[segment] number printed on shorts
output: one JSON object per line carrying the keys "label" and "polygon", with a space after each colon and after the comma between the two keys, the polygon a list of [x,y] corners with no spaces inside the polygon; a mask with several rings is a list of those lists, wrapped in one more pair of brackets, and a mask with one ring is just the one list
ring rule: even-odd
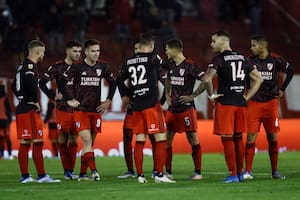
{"label": "number printed on shorts", "polygon": [[134,86],[143,84],[147,83],[147,79],[145,78],[146,70],[145,66],[143,65],[138,65],[137,67],[133,66],[130,66],[128,69],[129,73],[130,71],[131,77],[131,84]]}
{"label": "number printed on shorts", "polygon": [[190,126],[190,121],[189,117],[185,117],[184,119],[185,123],[186,126]]}

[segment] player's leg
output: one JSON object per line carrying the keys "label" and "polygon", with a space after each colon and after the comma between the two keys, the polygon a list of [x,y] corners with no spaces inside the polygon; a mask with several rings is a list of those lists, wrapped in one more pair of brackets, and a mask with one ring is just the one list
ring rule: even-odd
{"label": "player's leg", "polygon": [[68,153],[68,133],[62,132],[60,132],[58,136],[59,150],[61,162],[64,170],[64,178],[67,180],[71,179],[70,174],[69,158]]}
{"label": "player's leg", "polygon": [[168,130],[167,132],[167,136],[166,153],[166,163],[165,161],[166,176],[167,176],[171,179],[173,179],[172,170],[172,156],[173,158],[172,144],[175,134],[175,132]]}
{"label": "player's leg", "polygon": [[146,139],[146,135],[142,133],[138,133],[137,135],[136,133],[136,141],[134,149],[134,158],[136,169],[138,180],[139,183],[147,183],[147,180],[145,179],[142,166],[143,166],[143,150]]}
{"label": "player's leg", "polygon": [[152,153],[153,163],[152,178],[154,178],[157,174],[157,170],[155,168],[156,165],[155,160],[155,146],[156,144],[155,139],[153,134],[151,134],[150,133],[149,138],[152,148]]}
{"label": "player's leg", "polygon": [[243,168],[244,158],[245,150],[245,146],[243,142],[243,140],[242,133],[238,132],[240,133],[235,133],[233,136],[234,143],[235,147],[236,161],[236,166],[237,174],[239,178],[239,181],[242,182],[244,181],[243,174]]}
{"label": "player's leg", "polygon": [[267,133],[267,138],[269,146],[268,150],[270,161],[272,172],[272,178],[275,179],[285,179],[285,176],[281,176],[278,170],[278,162],[279,150],[277,137],[277,133]]}
{"label": "player's leg", "polygon": [[255,153],[255,142],[257,137],[257,133],[255,132],[248,132],[247,135],[246,145],[245,152],[245,166],[244,179],[253,179],[252,171],[252,167]]}
{"label": "player's leg", "polygon": [[77,153],[78,145],[78,137],[77,133],[74,133],[70,132],[73,134],[69,134],[68,139],[68,150],[69,164],[70,174],[72,178],[73,179],[77,179],[78,177],[79,176],[75,174],[74,170],[76,162]]}
{"label": "player's leg", "polygon": [[127,128],[123,128],[123,145],[124,157],[127,168],[127,172],[117,177],[118,178],[126,178],[135,177],[134,173],[133,162],[132,144],[132,140],[133,136],[132,129]]}
{"label": "player's leg", "polygon": [[197,180],[202,179],[201,171],[202,165],[202,156],[201,145],[200,145],[197,132],[193,131],[188,131],[187,133],[186,131],[186,136],[190,145],[191,145],[192,149],[192,156],[194,164],[194,171],[191,176],[190,179],[193,180]]}

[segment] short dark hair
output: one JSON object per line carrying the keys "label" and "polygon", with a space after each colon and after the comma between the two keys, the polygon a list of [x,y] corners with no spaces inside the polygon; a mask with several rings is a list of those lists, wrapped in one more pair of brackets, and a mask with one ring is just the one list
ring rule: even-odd
{"label": "short dark hair", "polygon": [[255,35],[251,37],[251,40],[254,40],[260,42],[268,42],[267,38],[263,35]]}
{"label": "short dark hair", "polygon": [[82,46],[80,42],[76,40],[71,40],[67,42],[66,45],[66,49],[69,49],[73,47],[81,47]]}
{"label": "short dark hair", "polygon": [[28,46],[28,50],[30,50],[36,47],[45,47],[45,45],[42,41],[36,40],[31,40],[28,44],[27,48]]}
{"label": "short dark hair", "polygon": [[152,33],[148,32],[147,33],[143,33],[140,35],[140,39],[139,43],[143,45],[147,45],[154,41],[154,37]]}
{"label": "short dark hair", "polygon": [[230,37],[230,33],[224,30],[220,30],[215,32],[211,35],[223,36],[228,38],[229,40],[231,36]]}
{"label": "short dark hair", "polygon": [[181,50],[183,49],[183,42],[181,40],[174,38],[169,40],[168,40],[166,44],[169,48]]}
{"label": "short dark hair", "polygon": [[85,41],[84,44],[84,48],[87,48],[94,45],[100,45],[100,42],[98,40],[94,39],[89,39]]}

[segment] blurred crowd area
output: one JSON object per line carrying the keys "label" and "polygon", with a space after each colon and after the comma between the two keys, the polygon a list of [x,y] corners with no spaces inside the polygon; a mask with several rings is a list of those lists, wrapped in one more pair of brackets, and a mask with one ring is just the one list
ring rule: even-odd
{"label": "blurred crowd area", "polygon": [[[152,31],[157,37],[160,44],[163,44],[166,40],[176,36],[176,24],[180,22],[183,16],[192,16],[195,21],[203,22],[213,20],[229,23],[239,21],[248,24],[252,22],[256,24],[251,31],[259,33],[260,29],[259,21],[258,19],[261,7],[261,0],[246,0],[242,1],[238,0],[0,0],[0,51],[12,57],[12,65],[16,66],[23,60],[25,55],[27,42],[32,39],[40,39],[46,43],[47,50],[46,57],[62,57],[64,52],[64,46],[67,40],[74,39],[83,42],[86,38],[97,37],[102,34],[120,43],[125,52],[121,53],[122,57],[127,57],[127,50],[141,32]],[[253,15],[256,10],[257,15]]]}
{"label": "blurred crowd area", "polygon": [[68,40],[74,39],[82,42],[88,38],[94,38],[99,40],[101,44],[101,58],[111,64],[114,73],[125,58],[133,54],[133,46],[141,32],[151,31],[156,35],[158,52],[163,54],[165,41],[174,37],[178,37],[183,40],[186,55],[200,64],[205,65],[212,55],[209,51],[210,34],[219,29],[225,29],[233,35],[233,47],[243,53],[249,53],[249,36],[261,33],[266,34],[270,40],[271,48],[281,54],[293,63],[298,62],[295,56],[295,49],[299,48],[300,41],[299,30],[295,24],[282,10],[286,11],[299,22],[300,18],[299,14],[300,4],[297,0],[286,1],[281,0],[171,0],[0,0],[0,66],[2,70],[0,77],[12,77],[15,69],[23,60],[26,55],[26,46],[29,40],[40,39],[46,43],[46,56],[41,67],[42,73],[48,65],[63,57],[65,45]]}

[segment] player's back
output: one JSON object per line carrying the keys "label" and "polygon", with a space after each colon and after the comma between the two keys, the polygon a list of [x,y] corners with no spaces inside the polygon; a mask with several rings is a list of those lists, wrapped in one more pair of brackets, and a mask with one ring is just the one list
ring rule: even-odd
{"label": "player's back", "polygon": [[139,111],[154,106],[158,101],[158,85],[159,75],[158,71],[160,66],[159,65],[159,61],[155,55],[151,53],[139,53],[134,56],[126,60],[126,63],[124,71],[125,76],[130,79],[130,85],[132,93],[133,110]]}
{"label": "player's back", "polygon": [[244,97],[243,97],[246,86],[246,78],[249,71],[249,65],[247,61],[244,56],[234,51],[224,51],[213,59],[212,63],[208,66],[212,65],[217,70],[218,78],[218,94],[222,94],[225,95],[219,98],[218,97],[218,101],[225,105],[229,105],[246,106],[246,101]]}

